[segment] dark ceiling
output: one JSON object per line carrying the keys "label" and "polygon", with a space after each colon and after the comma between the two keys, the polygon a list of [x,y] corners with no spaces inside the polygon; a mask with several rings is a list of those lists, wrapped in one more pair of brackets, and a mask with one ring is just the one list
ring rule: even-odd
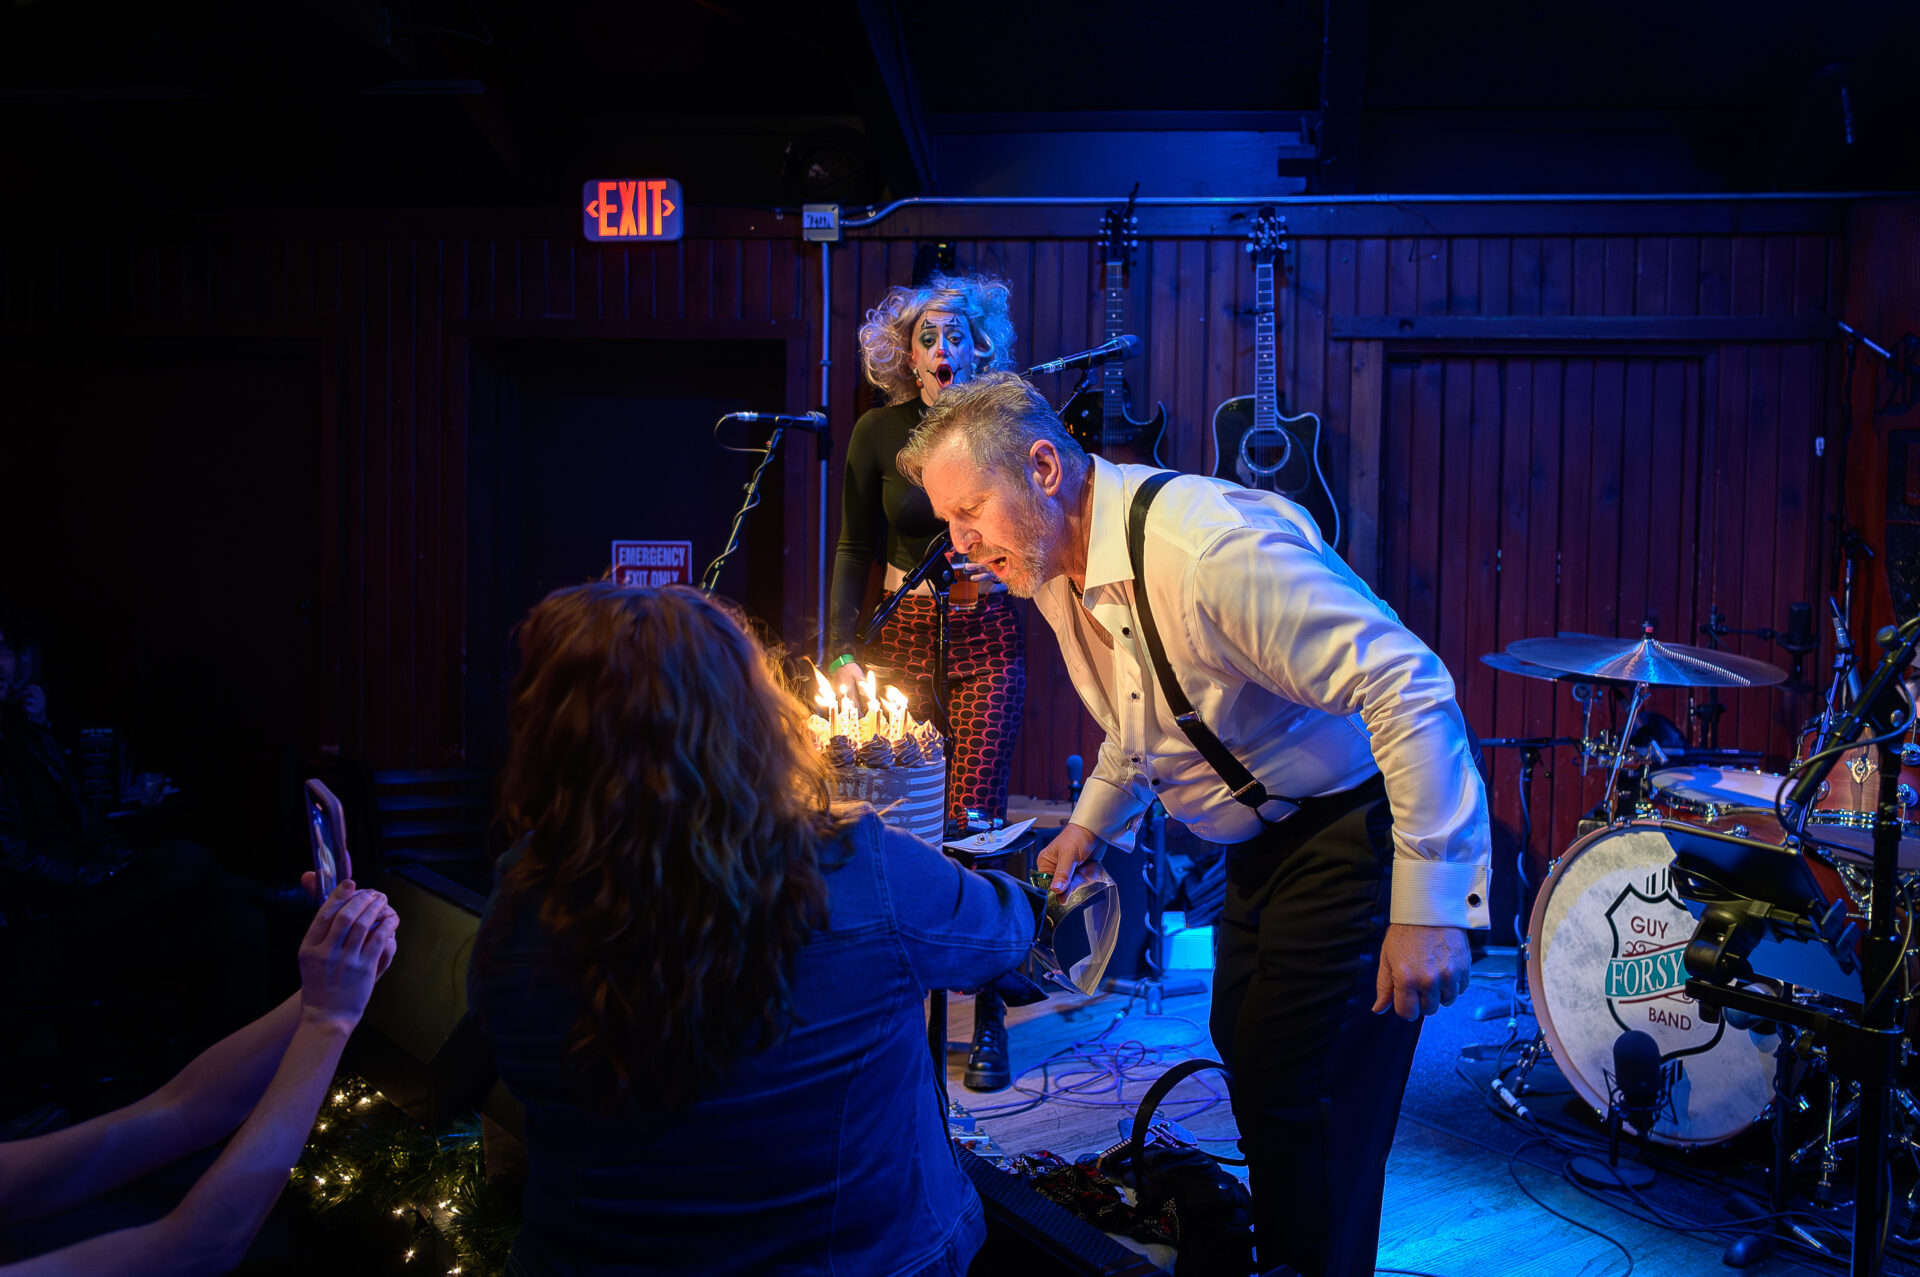
{"label": "dark ceiling", "polygon": [[1374,0],[1080,4],[983,0],[935,9],[878,0],[834,0],[811,8],[752,0],[561,0],[535,5],[489,0],[329,0],[131,4],[14,0],[0,16],[0,118],[14,175],[48,189],[109,179],[136,204],[537,204],[570,197],[585,178],[619,171],[672,173],[707,203],[784,204],[825,197],[852,204],[904,193],[968,194],[973,172],[940,164],[942,136],[997,134],[991,145],[1017,149],[1036,131],[1133,136],[1141,130],[1269,139],[1305,134],[1260,172],[1320,190],[1404,191],[1896,189],[1920,185],[1913,64],[1920,14],[1914,1],[1624,0],[1571,13],[1532,4]]}

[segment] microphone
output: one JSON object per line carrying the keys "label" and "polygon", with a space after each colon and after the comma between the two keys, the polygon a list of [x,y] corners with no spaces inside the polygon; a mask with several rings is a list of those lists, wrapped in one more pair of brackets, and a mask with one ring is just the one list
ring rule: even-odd
{"label": "microphone", "polygon": [[1138,355],[1143,347],[1139,337],[1129,334],[1122,334],[1095,348],[1026,369],[1025,376],[1030,377],[1038,374],[1059,372],[1071,369],[1097,367],[1113,359],[1127,359]]}
{"label": "microphone", "polygon": [[953,581],[953,572],[946,556],[952,545],[950,532],[944,528],[933,539],[923,559],[905,575],[899,587],[880,601],[874,612],[856,633],[856,641],[863,645],[870,643],[903,600],[925,579],[931,578],[936,588],[946,588]]}
{"label": "microphone", "polygon": [[1084,775],[1084,760],[1078,753],[1067,756],[1066,764],[1070,802],[1077,802],[1083,789]]}
{"label": "microphone", "polygon": [[1793,680],[1797,685],[1803,677],[1805,656],[1818,648],[1818,640],[1813,637],[1810,604],[1803,602],[1789,604],[1787,628],[1784,635],[1778,637],[1779,644],[1793,656]]}
{"label": "microphone", "polygon": [[817,433],[826,431],[828,424],[825,415],[815,410],[801,414],[789,414],[750,412],[736,412],[725,414],[723,420],[735,420],[749,422],[766,422],[782,428],[796,428]]}
{"label": "microphone", "polygon": [[1665,1104],[1660,1050],[1656,1041],[1644,1031],[1632,1030],[1621,1035],[1614,1044],[1614,1083],[1619,1095],[1620,1117],[1643,1138],[1652,1130],[1658,1112]]}
{"label": "microphone", "polygon": [[1835,637],[1837,657],[1846,670],[1846,680],[1849,705],[1858,703],[1861,691],[1858,667],[1853,658],[1854,653],[1845,618],[1838,603],[1829,596],[1829,602]]}

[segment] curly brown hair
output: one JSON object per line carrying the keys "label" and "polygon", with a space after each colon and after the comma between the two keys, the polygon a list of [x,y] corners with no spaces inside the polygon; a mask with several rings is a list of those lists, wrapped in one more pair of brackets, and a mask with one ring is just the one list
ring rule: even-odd
{"label": "curly brown hair", "polygon": [[518,631],[523,665],[512,688],[510,753],[501,778],[501,817],[523,849],[500,889],[500,900],[539,899],[541,926],[574,957],[584,1006],[568,1040],[568,1059],[587,1089],[610,1111],[685,1108],[743,1056],[780,1040],[792,1022],[794,961],[813,929],[824,921],[827,893],[818,855],[860,812],[833,802],[829,768],[812,747],[803,706],[764,647],[730,608],[690,587],[637,588],[600,582],[555,591],[534,608]]}

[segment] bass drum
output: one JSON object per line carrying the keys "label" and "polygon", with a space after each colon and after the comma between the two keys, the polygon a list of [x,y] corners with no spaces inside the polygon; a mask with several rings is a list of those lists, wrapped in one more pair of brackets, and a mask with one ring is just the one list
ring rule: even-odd
{"label": "bass drum", "polygon": [[1605,1117],[1615,1041],[1631,1029],[1649,1033],[1660,1047],[1663,1072],[1671,1081],[1672,1110],[1661,1114],[1649,1136],[1653,1141],[1676,1146],[1714,1145],[1732,1138],[1759,1120],[1771,1101],[1778,1036],[1730,1028],[1725,1021],[1707,1022],[1696,1002],[1685,994],[1684,952],[1697,922],[1672,888],[1672,848],[1658,822],[1642,820],[1609,826],[1581,838],[1556,862],[1537,897],[1529,928],[1528,970],[1538,1022],[1555,1059],[1578,1095]]}

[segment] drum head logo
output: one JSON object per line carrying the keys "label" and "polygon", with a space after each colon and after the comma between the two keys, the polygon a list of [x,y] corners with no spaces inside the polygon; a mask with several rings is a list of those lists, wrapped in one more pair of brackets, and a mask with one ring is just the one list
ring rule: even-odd
{"label": "drum head logo", "polygon": [[1612,933],[1612,955],[1604,967],[1604,995],[1612,1016],[1623,1030],[1642,1030],[1654,1036],[1666,1057],[1712,1048],[1724,1031],[1724,1022],[1709,1024],[1699,1015],[1697,1003],[1685,994],[1684,952],[1697,923],[1673,891],[1670,872],[1664,868],[1624,887],[1605,914]]}

